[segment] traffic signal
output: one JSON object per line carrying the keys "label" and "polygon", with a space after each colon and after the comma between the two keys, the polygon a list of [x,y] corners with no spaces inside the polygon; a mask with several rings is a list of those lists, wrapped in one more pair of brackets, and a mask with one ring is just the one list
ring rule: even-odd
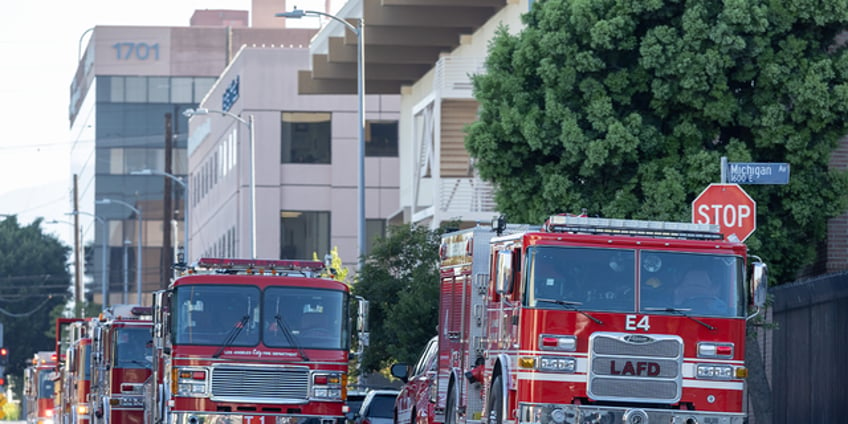
{"label": "traffic signal", "polygon": [[4,347],[0,347],[0,365],[4,366],[8,364],[8,349]]}

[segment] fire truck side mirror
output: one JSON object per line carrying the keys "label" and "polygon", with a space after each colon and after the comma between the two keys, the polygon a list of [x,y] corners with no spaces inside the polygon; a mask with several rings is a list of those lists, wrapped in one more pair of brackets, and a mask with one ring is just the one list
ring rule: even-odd
{"label": "fire truck side mirror", "polygon": [[765,305],[766,299],[768,281],[767,280],[767,265],[762,262],[753,262],[753,268],[750,289],[750,295],[754,306],[761,308]]}
{"label": "fire truck side mirror", "polygon": [[402,363],[392,364],[390,371],[391,371],[391,375],[399,379],[405,383],[408,382],[409,374],[409,365]]}
{"label": "fire truck side mirror", "polygon": [[355,296],[357,303],[357,317],[356,330],[359,332],[368,332],[368,321],[369,301],[360,296]]}
{"label": "fire truck side mirror", "polygon": [[496,292],[500,295],[511,293],[513,286],[512,250],[503,250],[498,252],[498,258],[496,272],[497,272],[496,281]]}

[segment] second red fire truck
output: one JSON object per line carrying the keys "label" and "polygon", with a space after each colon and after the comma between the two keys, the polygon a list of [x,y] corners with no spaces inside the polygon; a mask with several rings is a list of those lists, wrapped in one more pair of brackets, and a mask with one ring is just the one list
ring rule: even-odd
{"label": "second red fire truck", "polygon": [[[392,373],[408,382],[396,401],[395,422],[402,424],[447,423],[534,424],[619,423],[741,424],[745,419],[745,338],[749,307],[762,308],[765,296],[765,265],[758,260],[750,264],[744,243],[726,241],[715,225],[560,216],[552,216],[543,227],[498,223],[445,234],[441,245],[440,320],[438,333],[413,371],[403,363],[393,366]],[[752,268],[751,285],[746,284],[746,269]]]}
{"label": "second red fire truck", "polygon": [[143,403],[143,386],[152,373],[153,356],[152,351],[152,325],[151,308],[124,304],[110,307],[101,313],[97,319],[91,321],[92,354],[90,360],[91,364],[92,386],[89,400],[92,424],[108,424],[112,423],[141,424],[144,418]]}
{"label": "second red fire truck", "polygon": [[146,423],[151,424],[197,424],[221,422],[247,424],[336,424],[343,421],[342,408],[346,395],[351,328],[348,312],[350,297],[347,284],[319,276],[325,265],[316,261],[201,259],[196,266],[189,268],[165,290],[154,293],[154,374],[146,386]]}

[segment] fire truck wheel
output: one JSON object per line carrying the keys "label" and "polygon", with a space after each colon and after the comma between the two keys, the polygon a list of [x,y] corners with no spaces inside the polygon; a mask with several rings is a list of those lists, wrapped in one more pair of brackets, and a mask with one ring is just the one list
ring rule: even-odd
{"label": "fire truck wheel", "polygon": [[487,424],[502,424],[503,420],[502,412],[503,408],[503,402],[504,402],[502,389],[501,376],[497,376],[493,380],[487,405],[488,415],[489,419]]}
{"label": "fire truck wheel", "polygon": [[445,415],[445,424],[454,424],[458,423],[457,416],[456,397],[455,388],[452,386],[448,393]]}

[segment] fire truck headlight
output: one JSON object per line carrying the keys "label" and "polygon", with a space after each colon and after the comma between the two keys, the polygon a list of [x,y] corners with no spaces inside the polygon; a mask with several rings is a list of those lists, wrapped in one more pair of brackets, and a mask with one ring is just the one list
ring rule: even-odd
{"label": "fire truck headlight", "polygon": [[205,369],[196,369],[182,368],[184,369],[175,370],[175,376],[178,380],[176,395],[188,397],[204,397],[208,395],[207,390],[207,378],[208,374]]}
{"label": "fire truck headlight", "polygon": [[698,357],[705,358],[732,358],[734,353],[734,343],[724,343],[702,342],[697,344],[697,351]]}
{"label": "fire truck headlight", "polygon": [[312,397],[321,400],[342,400],[343,383],[346,379],[344,375],[339,373],[335,373],[315,372],[312,377]]}
{"label": "fire truck headlight", "polygon": [[183,396],[197,397],[205,394],[206,388],[204,383],[180,383],[178,386],[178,395]]}
{"label": "fire truck headlight", "polygon": [[734,372],[733,367],[729,365],[713,364],[699,364],[697,367],[697,378],[710,379],[730,379],[734,378]]}
{"label": "fire truck headlight", "polygon": [[576,368],[576,359],[571,357],[558,357],[544,356],[539,359],[539,370],[542,371],[565,372],[574,373]]}
{"label": "fire truck headlight", "polygon": [[576,336],[570,335],[558,335],[542,334],[539,338],[539,348],[542,350],[569,351],[575,351],[576,349],[577,340]]}

